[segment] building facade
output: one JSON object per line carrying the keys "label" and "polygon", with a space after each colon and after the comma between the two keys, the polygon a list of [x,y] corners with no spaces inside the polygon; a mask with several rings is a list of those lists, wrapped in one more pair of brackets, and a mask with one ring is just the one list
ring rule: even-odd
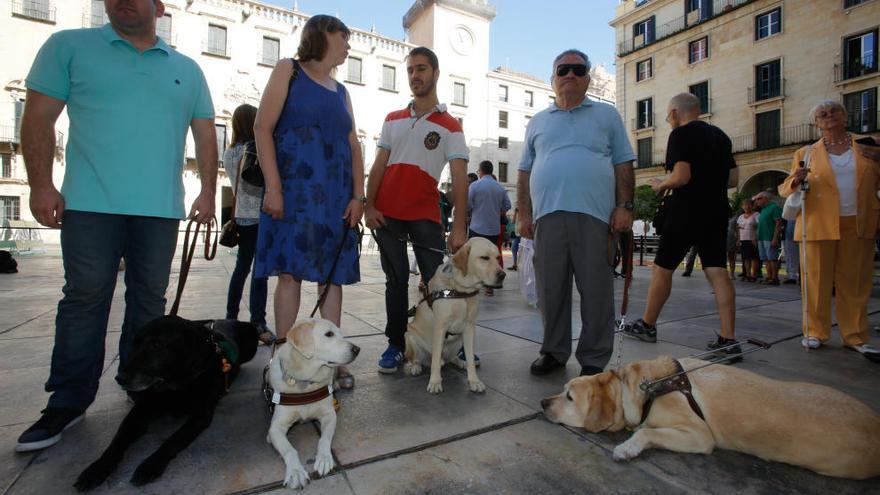
{"label": "building facade", "polygon": [[[471,151],[470,170],[475,170],[480,160],[491,159],[512,194],[527,117],[549,105],[553,92],[545,80],[503,69],[489,70],[489,32],[496,8],[485,0],[417,0],[403,18],[406,40],[396,40],[367,29],[352,27],[350,58],[338,70],[336,77],[349,90],[353,104],[358,135],[368,171],[375,153],[384,117],[390,111],[406,107],[411,98],[404,61],[409,50],[420,44],[434,49],[440,60],[439,98],[462,123]],[[288,9],[248,0],[163,0],[167,11],[158,26],[158,34],[174,48],[195,60],[205,73],[215,105],[218,146],[222,153],[231,135],[231,115],[242,102],[257,105],[275,62],[296,52],[302,27],[310,16],[294,8]],[[98,27],[107,22],[102,0],[0,0],[0,85],[0,230],[0,239],[8,239],[14,233],[3,228],[8,220],[33,218],[28,208],[29,192],[19,145],[20,120],[25,98],[24,80],[39,48],[52,33],[66,29]],[[189,136],[186,150],[184,179],[187,205],[194,200],[199,190],[194,144]],[[614,102],[613,79],[601,68],[595,69],[592,98]],[[64,172],[64,141],[69,121],[63,113],[57,124],[58,143],[54,173],[55,184],[60,186]],[[218,212],[231,203],[230,181],[221,171],[218,188]],[[57,232],[42,234],[49,243],[57,240]],[[502,101],[499,87],[506,86],[509,96]],[[500,120],[505,111],[507,122]]]}
{"label": "building facade", "polygon": [[880,21],[880,0],[622,0],[611,23],[615,30],[617,59],[616,68],[617,103],[638,155],[637,182],[641,183],[664,173],[663,164],[670,127],[665,122],[667,105],[671,97],[686,90],[700,97],[702,105],[702,119],[723,129],[732,139],[739,170],[739,189],[748,195],[778,184],[788,173],[795,149],[819,138],[820,132],[809,123],[808,112],[819,100],[832,99],[842,102],[848,110],[850,131],[878,135],[878,25]]}

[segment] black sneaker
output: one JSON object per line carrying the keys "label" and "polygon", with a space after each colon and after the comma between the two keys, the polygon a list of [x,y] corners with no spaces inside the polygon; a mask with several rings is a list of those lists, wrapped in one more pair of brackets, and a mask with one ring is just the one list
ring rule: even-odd
{"label": "black sneaker", "polygon": [[623,334],[629,337],[637,339],[645,342],[656,343],[657,339],[657,329],[656,325],[649,325],[640,318],[630,324],[625,325],[622,330]]}
{"label": "black sneaker", "polygon": [[736,356],[722,362],[726,364],[731,364],[739,362],[743,360],[743,357],[741,356],[742,350],[738,342],[734,339],[727,339],[718,335],[718,338],[707,343],[706,349],[710,351],[715,351],[715,356],[719,358],[724,358],[732,356]]}
{"label": "black sneaker", "polygon": [[53,445],[60,440],[64,431],[81,421],[84,415],[83,411],[61,408],[47,408],[42,411],[42,417],[19,436],[15,449],[16,452],[28,452],[43,449]]}

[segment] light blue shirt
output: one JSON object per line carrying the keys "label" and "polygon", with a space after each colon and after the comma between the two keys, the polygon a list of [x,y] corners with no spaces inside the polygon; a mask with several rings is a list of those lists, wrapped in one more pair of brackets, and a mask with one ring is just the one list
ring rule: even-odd
{"label": "light blue shirt", "polygon": [[470,184],[468,192],[468,210],[471,216],[470,230],[483,235],[498,235],[501,231],[501,215],[512,207],[506,190],[489,174]]}
{"label": "light blue shirt", "polygon": [[66,168],[61,192],[64,197],[67,209],[92,212],[176,218],[185,218],[182,175],[186,134],[193,119],[213,119],[214,112],[210,94],[203,72],[193,60],[178,53],[159,38],[155,46],[140,53],[108,24],[100,28],[67,30],[54,33],[41,48],[26,79],[26,88],[66,102],[70,125],[66,151]]}
{"label": "light blue shirt", "polygon": [[533,219],[537,220],[543,216],[556,211],[564,211],[588,214],[608,224],[615,205],[615,184],[614,165],[629,162],[635,158],[620,116],[613,106],[585,99],[580,105],[570,110],[562,110],[554,104],[534,116],[527,127],[523,154],[518,169],[530,173],[530,190],[533,208]]}

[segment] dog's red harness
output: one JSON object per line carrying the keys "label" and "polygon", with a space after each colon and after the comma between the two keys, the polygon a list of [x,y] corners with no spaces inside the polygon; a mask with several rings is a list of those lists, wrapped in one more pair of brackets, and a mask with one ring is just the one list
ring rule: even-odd
{"label": "dog's red harness", "polygon": [[[264,370],[263,381],[263,389],[266,400],[271,404],[270,407],[275,405],[292,406],[300,406],[315,403],[334,395],[334,392],[332,382],[327,386],[310,392],[300,393],[284,393],[274,391],[269,384],[267,377],[270,365],[267,365]],[[287,338],[279,338],[274,342],[273,349],[273,356],[275,347],[286,343]],[[334,409],[339,410],[339,406],[338,402],[334,396],[333,399]]]}
{"label": "dog's red harness", "polygon": [[670,377],[659,382],[645,390],[647,400],[644,405],[641,420],[639,424],[643,424],[646,420],[650,412],[654,400],[658,397],[677,391],[682,393],[687,400],[691,408],[701,419],[705,421],[704,415],[700,407],[696,401],[692,393],[692,387],[687,375],[679,361],[675,359],[676,372]]}

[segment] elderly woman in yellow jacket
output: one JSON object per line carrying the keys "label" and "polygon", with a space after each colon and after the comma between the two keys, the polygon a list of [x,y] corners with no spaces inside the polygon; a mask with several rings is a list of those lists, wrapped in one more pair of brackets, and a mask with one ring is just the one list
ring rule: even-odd
{"label": "elderly woman in yellow jacket", "polygon": [[[802,258],[802,276],[805,269],[806,318],[802,346],[813,349],[817,348],[830,338],[832,287],[836,292],[836,310],[840,333],[845,347],[858,352],[872,360],[880,360],[880,351],[869,344],[867,308],[872,286],[874,241],[880,228],[880,153],[880,149],[856,143],[861,137],[846,131],[847,116],[845,108],[837,101],[827,100],[816,105],[810,112],[810,121],[822,131],[822,139],[797,151],[793,159],[791,173],[779,187],[780,195],[787,197],[799,189],[805,178],[810,185],[805,197],[806,219],[799,213],[795,228],[795,239],[801,243],[804,227],[806,231],[806,256]],[[800,167],[808,148],[812,148],[807,168]]]}

